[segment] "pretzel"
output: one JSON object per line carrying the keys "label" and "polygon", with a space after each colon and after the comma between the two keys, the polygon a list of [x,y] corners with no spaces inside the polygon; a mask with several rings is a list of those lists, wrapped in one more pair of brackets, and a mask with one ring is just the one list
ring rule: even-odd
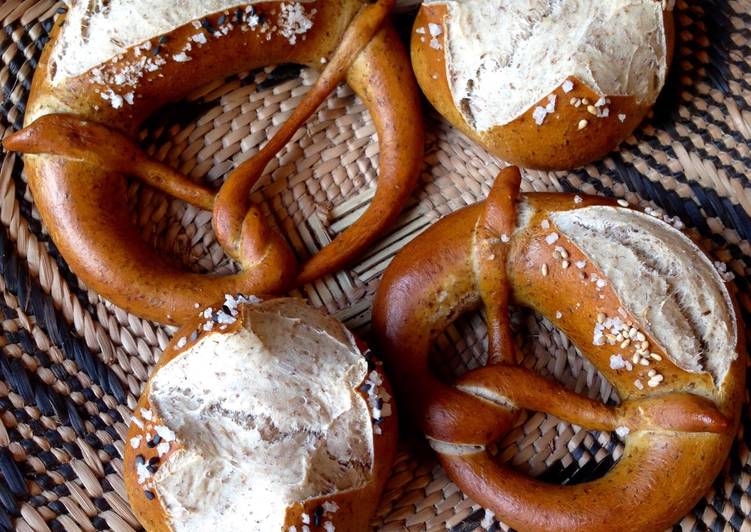
{"label": "pretzel", "polygon": [[[265,2],[212,15],[177,28],[140,46],[130,46],[119,55],[78,76],[52,83],[60,67],[51,59],[65,22],[58,21],[36,71],[25,117],[26,128],[4,140],[6,150],[24,152],[25,170],[36,205],[62,255],[85,284],[124,309],[146,318],[175,325],[186,321],[195,308],[203,308],[227,293],[278,293],[341,268],[359,254],[395,219],[415,185],[421,162],[423,139],[419,98],[408,59],[390,22],[386,20],[395,1],[336,0],[295,3]],[[266,166],[333,89],[345,79],[370,111],[380,142],[379,185],[370,206],[362,217],[298,269],[292,251],[248,196]],[[323,70],[318,80],[290,117],[258,153],[232,171],[219,191],[212,191],[143,153],[134,140],[143,122],[166,103],[180,100],[205,83],[266,65],[293,62]],[[219,277],[207,276],[184,271],[143,242],[130,220],[126,202],[126,176],[134,176],[167,194],[213,212],[213,225],[218,241],[243,270],[239,274]],[[305,11],[311,26],[304,35],[291,37],[271,24],[286,11],[299,8]],[[139,77],[125,88],[107,86],[102,80],[119,79],[138,68]]]}
{"label": "pretzel", "polygon": [[[385,273],[374,302],[374,326],[402,405],[408,405],[450,478],[469,495],[510,526],[520,530],[664,530],[685,515],[706,492],[725,461],[739,423],[744,386],[743,327],[737,320],[733,302],[717,271],[695,245],[669,225],[604,198],[556,194],[529,193],[517,197],[521,175],[515,167],[502,171],[486,202],[457,211],[429,229],[400,252]],[[730,317],[713,329],[727,331],[727,351],[716,353],[711,342],[704,344],[706,358],[701,369],[686,370],[693,362],[676,355],[655,338],[656,332],[643,332],[651,326],[628,311],[620,287],[628,272],[606,276],[602,265],[583,252],[591,233],[564,233],[560,225],[594,215],[602,216],[604,228],[618,217],[637,222],[629,226],[626,239],[640,233],[646,238],[656,238],[688,253],[689,268],[709,272],[706,284],[724,303],[705,312],[709,321],[717,311]],[[625,451],[619,462],[602,478],[577,485],[557,486],[540,482],[495,461],[486,449],[510,430],[521,408],[544,412],[589,429],[616,432],[625,439]],[[508,302],[530,307],[552,321],[617,390],[621,403],[613,407],[582,397],[518,364],[508,320]],[[451,385],[441,382],[429,368],[428,353],[434,338],[462,313],[484,304],[488,319],[488,365],[467,373]],[[672,306],[672,299],[647,306],[659,313]],[[644,283],[662,283],[664,279],[643,274]],[[716,374],[705,369],[716,362],[723,369]],[[626,248],[614,247],[606,253],[618,254]],[[653,253],[662,257],[662,247],[654,246]],[[622,238],[613,228],[608,238]],[[704,289],[690,284],[691,292]]]}

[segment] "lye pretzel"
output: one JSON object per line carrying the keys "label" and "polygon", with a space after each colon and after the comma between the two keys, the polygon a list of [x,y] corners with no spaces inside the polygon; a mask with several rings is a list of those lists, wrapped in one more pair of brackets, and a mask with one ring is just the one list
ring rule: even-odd
{"label": "lye pretzel", "polygon": [[[341,268],[377,237],[396,217],[415,184],[421,160],[423,143],[419,99],[408,59],[387,17],[395,1],[332,0],[299,2],[251,1],[240,6],[228,0],[188,1],[178,5],[138,0],[92,7],[86,2],[75,3],[55,28],[36,71],[25,115],[26,128],[4,140],[5,149],[24,152],[25,169],[36,205],[58,248],[79,277],[89,286],[118,305],[146,318],[169,323],[182,323],[194,312],[229,293],[277,293]],[[346,81],[368,106],[380,141],[379,185],[370,207],[358,220],[298,270],[295,256],[248,196],[267,164],[340,81]],[[280,63],[304,64],[322,70],[320,77],[292,114],[257,155],[235,168],[217,194],[143,153],[134,140],[143,122],[165,104],[180,100],[200,86],[235,73]],[[211,277],[182,270],[142,241],[130,220],[126,198],[126,176],[135,176],[159,190],[214,213],[213,224],[218,240],[243,271],[235,275]],[[140,9],[149,13],[137,25],[127,18]]]}
{"label": "lye pretzel", "polygon": [[[402,405],[411,409],[451,479],[471,497],[494,512],[500,520],[519,530],[664,530],[687,513],[706,492],[726,458],[738,426],[745,379],[745,357],[739,356],[744,334],[727,287],[715,267],[692,241],[666,222],[603,198],[556,194],[518,194],[520,178],[517,168],[503,170],[486,201],[448,216],[408,245],[388,267],[375,300],[374,323]],[[544,484],[494,460],[486,448],[510,430],[520,408],[545,412],[589,429],[615,432],[626,441],[624,455],[605,476],[590,482],[566,486]],[[612,407],[580,396],[518,364],[509,329],[508,304],[527,306],[551,320],[616,389],[621,403]],[[488,320],[488,366],[469,372],[450,385],[433,376],[427,358],[433,339],[461,313],[484,304]]]}

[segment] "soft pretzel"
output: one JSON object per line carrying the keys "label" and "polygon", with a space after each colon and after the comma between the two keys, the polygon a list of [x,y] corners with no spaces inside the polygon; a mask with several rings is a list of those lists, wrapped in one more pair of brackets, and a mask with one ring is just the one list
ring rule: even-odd
{"label": "soft pretzel", "polygon": [[[238,3],[224,0],[182,2],[176,7],[168,2],[112,0],[105,5],[92,7],[88,2],[77,2],[55,28],[35,73],[25,117],[26,128],[4,140],[5,149],[24,152],[25,169],[36,205],[60,251],[77,274],[89,286],[123,308],[147,318],[169,323],[182,323],[196,307],[204,307],[228,293],[276,293],[339,269],[372,242],[395,219],[417,180],[423,147],[419,98],[409,62],[388,17],[393,0],[368,3],[358,0]],[[249,199],[249,193],[266,165],[339,82],[345,79],[369,108],[380,142],[380,184],[369,209],[349,228],[297,270],[296,261],[286,243]],[[217,194],[145,155],[132,140],[145,120],[166,103],[180,100],[198,87],[231,74],[273,64],[293,62],[323,70],[319,79],[291,116],[259,153],[235,169]],[[217,278],[185,272],[144,243],[129,220],[125,191],[127,175],[134,175],[154,187],[204,209],[213,209],[213,226],[224,249],[242,267],[242,273]],[[149,14],[138,24],[120,19],[140,11]]]}
{"label": "soft pretzel", "polygon": [[395,454],[398,425],[382,367],[340,322],[296,299],[274,299],[263,302],[250,298],[228,296],[223,304],[202,312],[176,334],[151,376],[138,403],[126,442],[123,472],[129,500],[139,521],[149,532],[190,530],[327,531],[365,531],[377,504]]}
{"label": "soft pretzel", "polygon": [[[668,223],[603,198],[541,193],[517,195],[520,177],[515,167],[502,171],[487,201],[449,215],[400,251],[385,273],[374,302],[374,326],[403,405],[409,406],[449,475],[464,491],[512,527],[522,530],[663,530],[685,515],[708,489],[726,458],[739,423],[745,376],[743,329],[721,275],[695,244]],[[486,448],[510,429],[520,408],[549,413],[589,429],[615,431],[626,440],[623,457],[603,478],[582,484],[558,487],[538,481],[496,462]],[[553,322],[614,387],[622,402],[611,407],[580,396],[516,363],[508,326],[508,301],[534,309]],[[487,311],[489,336],[488,366],[466,374],[451,386],[432,375],[427,358],[432,341],[453,319],[482,303]]]}
{"label": "soft pretzel", "polygon": [[634,131],[654,104],[665,81],[674,46],[673,2],[653,0],[584,0],[518,2],[514,0],[429,0],[422,4],[412,31],[412,62],[420,87],[433,105],[450,123],[483,145],[487,150],[512,164],[539,169],[570,169],[600,158],[613,149]]}

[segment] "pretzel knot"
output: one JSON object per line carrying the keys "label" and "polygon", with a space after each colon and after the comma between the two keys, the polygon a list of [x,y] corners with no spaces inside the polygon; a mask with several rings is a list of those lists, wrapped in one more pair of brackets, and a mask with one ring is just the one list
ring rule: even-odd
{"label": "pretzel knot", "polygon": [[[591,264],[585,269],[572,244],[550,228],[547,218],[554,212],[610,203],[603,199],[547,194],[519,196],[520,174],[514,167],[502,171],[484,204],[470,207],[442,220],[411,243],[389,266],[376,296],[373,322],[400,392],[453,482],[509,525],[522,530],[661,530],[685,514],[710,485],[724,460],[738,422],[744,380],[742,365],[735,362],[719,387],[704,374],[692,374],[674,366],[662,348],[653,344],[653,365],[638,364],[627,371],[610,363],[611,348],[593,343],[590,317],[600,310],[625,313],[610,286],[587,291],[571,280],[579,277],[566,266],[551,274],[547,260],[552,241],[569,248],[565,258],[579,261],[584,276],[605,276]],[[546,413],[590,430],[614,431],[626,441],[624,455],[603,478],[581,484],[560,487],[543,483],[498,462],[487,449],[511,430],[521,409]],[[509,301],[526,305],[550,317],[618,391],[622,402],[609,406],[568,390],[562,385],[519,365],[509,325]],[[427,359],[433,339],[462,313],[481,304],[486,312],[488,328],[488,365],[468,372],[449,386],[432,373]],[[551,309],[569,306],[580,310],[566,319]],[[650,386],[634,386],[634,377],[650,378]]]}
{"label": "pretzel knot", "polygon": [[[196,311],[235,293],[276,294],[342,268],[364,249],[395,219],[417,181],[423,146],[419,99],[406,55],[388,18],[395,0],[343,0],[339,3],[316,1],[305,3],[314,21],[307,39],[297,47],[288,40],[243,31],[239,24],[220,39],[207,39],[189,62],[167,61],[159,72],[145,72],[128,98],[133,102],[118,110],[100,107],[101,80],[87,72],[58,86],[50,86],[50,50],[60,35],[58,26],[37,70],[27,112],[28,127],[3,140],[5,149],[25,153],[25,167],[35,202],[60,251],[74,270],[87,285],[125,309],[146,318],[177,325],[190,319]],[[299,268],[289,246],[249,197],[268,164],[341,81],[346,80],[369,109],[380,141],[379,184],[370,205],[361,217]],[[147,116],[162,105],[185,96],[202,85],[231,74],[271,64],[288,62],[304,64],[323,70],[313,87],[259,152],[232,171],[218,191],[210,190],[144,153],[133,139]],[[165,193],[213,213],[212,223],[218,242],[243,271],[233,275],[210,277],[183,271],[142,242],[128,218],[125,175],[135,177]],[[104,77],[139,66],[140,48],[132,48],[96,69]],[[196,33],[192,23],[164,35],[162,48],[190,46]],[[274,14],[274,3],[257,7],[261,16]],[[212,18],[225,19],[221,13],[203,19],[210,26]]]}

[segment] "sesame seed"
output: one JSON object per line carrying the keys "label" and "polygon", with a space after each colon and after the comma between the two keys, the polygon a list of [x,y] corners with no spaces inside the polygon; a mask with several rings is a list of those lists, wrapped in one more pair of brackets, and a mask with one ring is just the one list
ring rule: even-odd
{"label": "sesame seed", "polygon": [[645,351],[649,349],[650,345],[648,341],[642,341],[640,345],[641,349],[645,350]]}
{"label": "sesame seed", "polygon": [[501,240],[503,243],[507,243],[510,241],[510,237],[508,235],[504,234],[501,235]]}
{"label": "sesame seed", "polygon": [[634,364],[638,364],[639,362],[639,356],[638,354],[634,354],[631,359]]}
{"label": "sesame seed", "polygon": [[629,203],[626,200],[622,199],[618,199],[617,202],[620,206],[625,207],[629,207]]}
{"label": "sesame seed", "polygon": [[550,228],[550,223],[547,219],[543,219],[540,224],[542,228],[542,229],[546,230]]}
{"label": "sesame seed", "polygon": [[639,364],[645,366],[649,366],[650,364],[649,359],[645,358],[641,358],[639,361]]}
{"label": "sesame seed", "polygon": [[564,316],[563,315],[560,311],[556,311],[555,315],[556,319],[560,319]]}
{"label": "sesame seed", "polygon": [[664,380],[664,376],[660,374],[656,374],[658,375],[655,375],[655,379],[659,382],[662,382]]}
{"label": "sesame seed", "polygon": [[578,130],[582,130],[587,127],[588,123],[588,121],[584,119],[582,119],[578,124]]}
{"label": "sesame seed", "polygon": [[597,322],[599,323],[603,323],[606,318],[606,316],[603,312],[599,312],[597,315]]}
{"label": "sesame seed", "polygon": [[643,385],[639,379],[637,379],[634,381],[634,385],[637,389],[642,390],[643,390]]}
{"label": "sesame seed", "polygon": [[568,261],[564,260],[561,265],[564,270],[569,268],[570,263]]}
{"label": "sesame seed", "polygon": [[646,340],[646,336],[642,332],[638,332],[636,336],[637,340],[643,342]]}
{"label": "sesame seed", "polygon": [[589,105],[587,108],[587,110],[590,114],[595,115],[597,115],[597,110],[593,105]]}
{"label": "sesame seed", "polygon": [[568,253],[565,249],[561,249],[560,252],[561,256],[563,259],[567,259],[569,258],[569,254]]}
{"label": "sesame seed", "polygon": [[620,345],[620,347],[625,349],[626,348],[630,345],[630,339],[625,339]]}
{"label": "sesame seed", "polygon": [[547,264],[543,264],[541,270],[543,276],[547,276],[549,271]]}
{"label": "sesame seed", "polygon": [[637,336],[638,331],[635,327],[631,327],[629,331],[629,335],[631,338],[635,338],[636,334]]}
{"label": "sesame seed", "polygon": [[590,102],[589,101],[587,98],[584,98],[581,100],[584,105],[589,105]]}
{"label": "sesame seed", "polygon": [[620,114],[619,113],[618,118],[622,124],[626,119],[626,115],[624,114]]}
{"label": "sesame seed", "polygon": [[580,99],[576,97],[572,97],[570,100],[570,104],[575,107],[579,107],[581,104],[581,99]]}
{"label": "sesame seed", "polygon": [[650,353],[649,357],[656,361],[661,361],[662,359],[662,358],[659,354],[655,353]]}
{"label": "sesame seed", "polygon": [[648,386],[653,388],[659,385],[660,381],[655,378],[657,377],[653,377],[647,382]]}
{"label": "sesame seed", "polygon": [[655,369],[650,369],[648,373],[649,378],[650,377],[654,377],[657,373]]}

